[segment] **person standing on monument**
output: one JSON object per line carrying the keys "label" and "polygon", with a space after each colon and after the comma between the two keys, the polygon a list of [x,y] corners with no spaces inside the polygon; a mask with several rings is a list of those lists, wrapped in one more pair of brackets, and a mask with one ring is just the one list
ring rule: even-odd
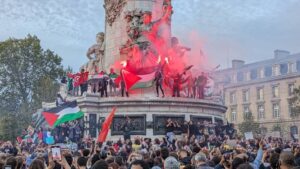
{"label": "person standing on monument", "polygon": [[156,87],[157,98],[158,96],[159,98],[159,89],[160,89],[162,93],[162,97],[164,97],[164,91],[162,87],[163,79],[163,75],[161,69],[158,69],[155,74],[155,78],[154,80]]}
{"label": "person standing on monument", "polygon": [[110,96],[116,96],[116,89],[117,87],[115,82],[114,79],[117,78],[118,75],[115,73],[113,68],[110,69],[109,78],[109,88]]}
{"label": "person standing on monument", "polygon": [[178,72],[177,74],[173,79],[173,92],[172,97],[180,97],[180,90],[181,76]]}
{"label": "person standing on monument", "polygon": [[192,96],[195,100],[197,93],[197,77],[196,77],[192,79]]}
{"label": "person standing on monument", "polygon": [[89,72],[85,72],[85,69],[81,69],[79,83],[80,83],[81,97],[85,91],[86,92],[87,92],[88,84],[87,85],[88,76]]}
{"label": "person standing on monument", "polygon": [[105,97],[108,97],[107,91],[108,79],[108,78],[105,72],[103,71],[100,72],[100,78],[101,76],[99,83],[99,85],[100,97],[104,97],[105,94]]}
{"label": "person standing on monument", "polygon": [[92,75],[93,81],[91,83],[91,89],[92,93],[94,93],[98,92],[99,83],[98,85],[99,82],[97,78],[98,78],[98,73],[97,69],[96,69],[93,76]]}
{"label": "person standing on monument", "polygon": [[198,93],[199,99],[204,99],[204,90],[207,83],[207,78],[204,72],[202,72],[200,76],[198,78],[199,83],[198,86]]}
{"label": "person standing on monument", "polygon": [[121,91],[121,96],[124,97],[124,93],[126,93],[126,96],[129,97],[129,94],[126,88],[125,82],[122,71],[123,70],[122,68],[120,72],[121,76],[121,82],[120,80]]}

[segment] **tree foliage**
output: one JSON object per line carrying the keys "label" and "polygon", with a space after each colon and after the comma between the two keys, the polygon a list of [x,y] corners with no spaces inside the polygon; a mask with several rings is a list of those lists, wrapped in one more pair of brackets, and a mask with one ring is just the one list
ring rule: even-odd
{"label": "tree foliage", "polygon": [[255,122],[254,119],[254,118],[251,112],[248,112],[244,117],[244,121],[238,125],[239,130],[243,135],[246,132],[253,132],[253,134],[259,134],[260,132],[259,123]]}
{"label": "tree foliage", "polygon": [[[15,117],[19,118],[17,126],[23,126],[28,125],[31,121],[31,114],[38,108],[40,108],[43,101],[52,101],[55,99],[56,93],[59,88],[57,81],[59,77],[63,74],[63,68],[61,64],[62,59],[52,51],[42,49],[39,38],[29,35],[23,39],[15,39],[11,38],[0,43],[0,112],[2,117],[2,121],[13,122]],[[0,130],[5,131],[6,127],[2,123]]]}

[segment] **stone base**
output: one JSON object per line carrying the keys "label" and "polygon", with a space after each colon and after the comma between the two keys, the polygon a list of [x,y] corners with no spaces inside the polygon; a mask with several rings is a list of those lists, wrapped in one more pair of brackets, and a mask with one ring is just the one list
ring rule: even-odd
{"label": "stone base", "polygon": [[96,94],[88,94],[83,97],[76,98],[79,106],[85,114],[84,120],[85,122],[85,136],[90,135],[93,137],[97,137],[101,125],[105,118],[111,111],[113,107],[117,107],[115,117],[109,133],[108,139],[114,140],[122,138],[123,133],[121,127],[127,116],[131,119],[132,129],[131,134],[149,138],[155,138],[165,134],[164,128],[167,118],[170,118],[181,123],[191,120],[196,121],[210,121],[214,122],[219,121],[223,121],[225,116],[224,117],[227,108],[224,106],[211,101],[185,98],[174,98],[170,97],[165,98],[149,97],[117,97],[101,98]]}

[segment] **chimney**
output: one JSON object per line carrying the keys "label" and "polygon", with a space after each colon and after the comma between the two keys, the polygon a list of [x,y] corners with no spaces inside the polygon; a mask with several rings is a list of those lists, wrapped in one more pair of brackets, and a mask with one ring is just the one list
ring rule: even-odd
{"label": "chimney", "polygon": [[280,59],[286,57],[290,55],[290,52],[285,50],[280,50],[278,49],[274,51],[274,58],[276,59]]}
{"label": "chimney", "polygon": [[245,63],[245,61],[241,60],[232,60],[232,67],[233,69],[237,69],[243,67]]}

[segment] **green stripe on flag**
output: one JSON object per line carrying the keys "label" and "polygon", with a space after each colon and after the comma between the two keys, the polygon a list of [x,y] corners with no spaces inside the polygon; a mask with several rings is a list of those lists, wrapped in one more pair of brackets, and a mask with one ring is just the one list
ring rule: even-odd
{"label": "green stripe on flag", "polygon": [[142,82],[135,84],[132,88],[132,89],[147,88],[149,88],[153,86],[153,80],[151,81],[146,82]]}
{"label": "green stripe on flag", "polygon": [[69,113],[71,114],[66,114],[59,118],[57,120],[54,125],[54,127],[55,127],[63,123],[74,120],[78,119],[84,116],[84,113],[81,111],[77,111],[79,112]]}
{"label": "green stripe on flag", "polygon": [[149,88],[153,86],[153,82],[155,78],[155,72],[152,73],[144,75],[137,75],[142,79],[138,81],[131,89],[147,88]]}

